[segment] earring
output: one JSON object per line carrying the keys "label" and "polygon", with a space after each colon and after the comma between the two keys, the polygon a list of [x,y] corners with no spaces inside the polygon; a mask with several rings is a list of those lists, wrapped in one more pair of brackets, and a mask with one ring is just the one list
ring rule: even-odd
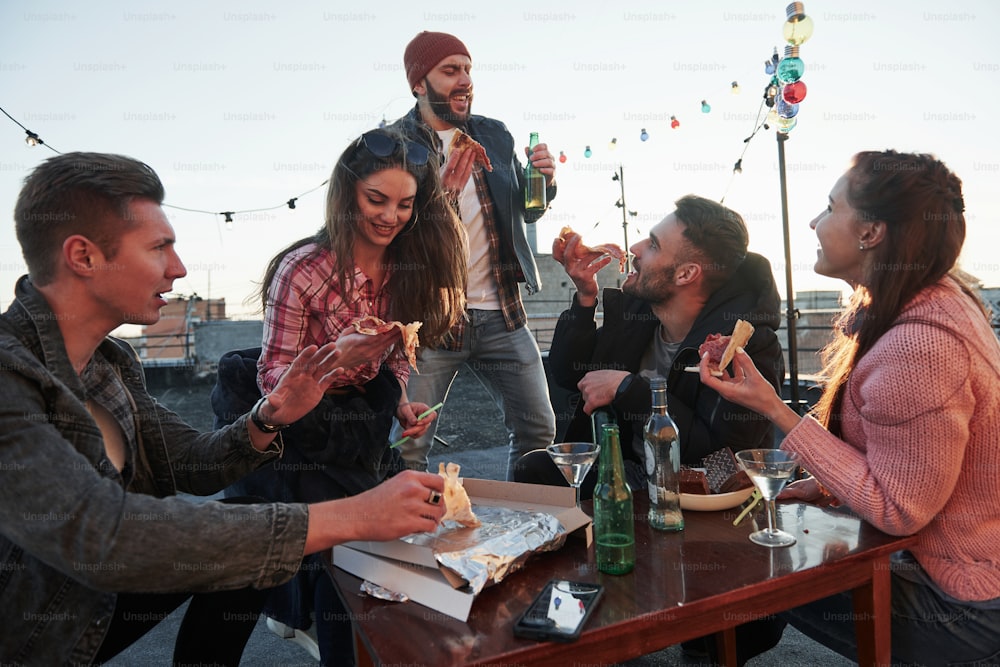
{"label": "earring", "polygon": [[859,246],[859,251],[863,251],[862,252],[867,250],[867,248],[864,243],[861,243]]}

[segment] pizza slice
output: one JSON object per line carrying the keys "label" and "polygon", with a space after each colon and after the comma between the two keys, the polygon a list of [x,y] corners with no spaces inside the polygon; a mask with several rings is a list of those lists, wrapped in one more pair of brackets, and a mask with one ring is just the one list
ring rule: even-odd
{"label": "pizza slice", "polygon": [[754,332],[754,328],[750,323],[743,320],[737,320],[732,336],[726,336],[717,333],[708,335],[705,340],[699,347],[699,356],[703,357],[707,352],[709,356],[708,360],[710,373],[717,377],[721,377],[725,368],[729,365],[735,355],[737,348],[745,346]]}
{"label": "pizza slice", "polygon": [[366,315],[351,322],[356,332],[367,335],[377,335],[389,332],[395,328],[399,328],[402,336],[402,350],[409,364],[419,374],[416,364],[416,349],[419,345],[418,332],[423,322],[412,322],[407,324],[397,321],[386,322],[373,315]]}
{"label": "pizza slice", "polygon": [[[585,261],[589,264],[605,256],[611,256],[619,261],[619,273],[625,272],[627,254],[618,245],[608,243],[592,247],[586,245],[581,242],[577,246],[574,253],[574,258]],[[554,259],[565,266],[565,251],[569,240],[576,236],[581,236],[569,226],[564,226],[559,235],[553,242],[552,254]]]}
{"label": "pizza slice", "polygon": [[484,147],[469,135],[457,127],[450,143],[449,151],[449,155],[456,152],[468,151],[472,151],[474,155],[475,164],[481,165],[486,171],[492,172],[493,168]]}
{"label": "pizza slice", "polygon": [[466,527],[473,527],[480,526],[481,522],[472,511],[471,502],[466,491],[459,480],[460,465],[455,463],[448,463],[446,467],[443,462],[439,462],[439,469],[438,474],[445,479],[444,497],[446,512],[441,521],[454,521]]}

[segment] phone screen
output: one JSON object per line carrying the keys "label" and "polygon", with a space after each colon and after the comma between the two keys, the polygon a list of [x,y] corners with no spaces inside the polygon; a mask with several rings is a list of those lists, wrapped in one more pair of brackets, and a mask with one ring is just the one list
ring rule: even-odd
{"label": "phone screen", "polygon": [[549,582],[515,625],[515,634],[522,637],[541,639],[571,640],[578,637],[585,621],[600,598],[603,589],[599,584],[595,584],[556,579]]}

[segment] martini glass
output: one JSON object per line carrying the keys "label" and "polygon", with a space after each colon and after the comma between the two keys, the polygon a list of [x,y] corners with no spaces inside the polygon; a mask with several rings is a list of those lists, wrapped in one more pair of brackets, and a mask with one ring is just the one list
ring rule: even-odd
{"label": "martini glass", "polygon": [[562,473],[566,480],[575,490],[577,508],[580,504],[580,487],[584,478],[596,459],[600,450],[600,446],[590,442],[551,443],[546,449],[553,462]]}
{"label": "martini glass", "polygon": [[756,544],[771,548],[791,546],[797,542],[793,535],[775,528],[776,516],[775,499],[796,470],[799,458],[798,454],[777,449],[749,449],[736,452],[736,457],[739,463],[746,471],[766,502],[768,527],[750,534],[749,539]]}

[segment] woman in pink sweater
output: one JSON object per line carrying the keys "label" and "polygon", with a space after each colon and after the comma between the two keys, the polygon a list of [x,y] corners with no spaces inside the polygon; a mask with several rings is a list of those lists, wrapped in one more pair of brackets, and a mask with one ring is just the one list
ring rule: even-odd
{"label": "woman in pink sweater", "polygon": [[[713,378],[702,363],[701,379],[724,397],[768,416],[786,435],[782,448],[800,453],[802,466],[814,476],[791,485],[783,495],[812,502],[830,494],[882,531],[899,535],[917,534],[918,541],[911,551],[894,554],[892,580],[892,652],[894,662],[920,664],[994,664],[1000,657],[1000,347],[986,311],[955,265],[966,235],[961,181],[932,155],[885,152],[861,152],[831,191],[828,207],[810,223],[820,243],[815,271],[845,280],[855,289],[847,308],[835,325],[835,338],[825,350],[825,390],[810,416],[801,417],[785,405],[743,352],[736,355],[733,377]],[[857,660],[850,594],[842,594],[794,610],[786,616],[800,630],[843,655]]]}

